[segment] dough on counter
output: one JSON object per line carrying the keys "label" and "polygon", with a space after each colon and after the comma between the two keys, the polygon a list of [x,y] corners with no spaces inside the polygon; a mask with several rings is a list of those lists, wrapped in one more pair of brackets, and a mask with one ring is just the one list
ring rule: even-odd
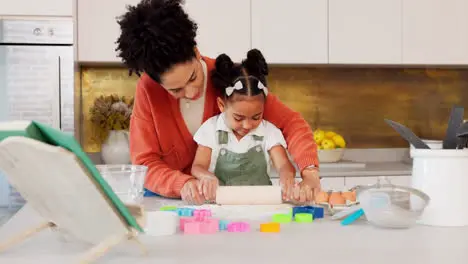
{"label": "dough on counter", "polygon": [[216,203],[222,205],[276,205],[282,203],[282,195],[280,186],[221,186],[217,188],[216,197]]}

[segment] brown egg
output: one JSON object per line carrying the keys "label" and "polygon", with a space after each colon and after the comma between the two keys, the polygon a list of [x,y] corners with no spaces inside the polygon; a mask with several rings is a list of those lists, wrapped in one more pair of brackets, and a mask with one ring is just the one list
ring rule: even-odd
{"label": "brown egg", "polygon": [[345,191],[347,192],[342,192],[342,195],[344,199],[351,202],[355,202],[356,200],[356,195],[355,191]]}
{"label": "brown egg", "polygon": [[346,200],[345,199],[342,195],[341,192],[332,192],[334,193],[330,194],[329,200],[329,204],[333,206],[334,205],[342,205],[346,204]]}
{"label": "brown egg", "polygon": [[322,191],[318,193],[316,199],[315,197],[315,202],[318,203],[328,203],[329,197],[328,193],[323,191]]}

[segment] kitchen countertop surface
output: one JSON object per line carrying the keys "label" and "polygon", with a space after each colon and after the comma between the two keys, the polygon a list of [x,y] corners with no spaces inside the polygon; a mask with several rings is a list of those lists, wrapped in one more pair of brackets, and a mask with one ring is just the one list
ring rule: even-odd
{"label": "kitchen countertop surface", "polygon": [[[173,236],[159,237],[141,236],[141,241],[149,248],[149,255],[145,257],[141,256],[135,243],[127,242],[116,247],[95,263],[151,263],[166,264],[183,263],[224,264],[255,263],[265,262],[271,264],[297,263],[304,262],[376,264],[415,263],[430,264],[434,263],[466,264],[468,259],[468,228],[442,228],[421,226],[400,230],[376,228],[363,221],[344,227],[337,222],[326,219],[322,219],[310,224],[291,223],[282,225],[281,234],[266,234],[255,231],[248,233],[228,233],[222,232],[212,235],[195,235],[191,236],[179,234]],[[45,231],[44,232],[0,254],[0,263],[77,263],[78,257],[88,248],[81,244],[65,240],[56,233]],[[27,228],[41,221],[40,217],[27,205],[0,229],[0,239]],[[145,206],[151,211],[164,204],[177,204],[181,201],[156,198],[145,198]]]}
{"label": "kitchen countertop surface", "polygon": [[340,162],[332,167],[325,167],[320,169],[320,177],[340,177],[344,176],[353,177],[380,176],[395,176],[404,175],[408,176],[411,175],[412,165],[407,163],[401,162],[369,162],[365,163],[365,167],[354,167],[340,166]]}

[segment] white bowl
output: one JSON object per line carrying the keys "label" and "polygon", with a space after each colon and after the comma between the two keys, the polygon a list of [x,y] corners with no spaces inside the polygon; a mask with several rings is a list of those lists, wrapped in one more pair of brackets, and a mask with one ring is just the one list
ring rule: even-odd
{"label": "white bowl", "polygon": [[324,163],[332,163],[340,161],[342,159],[344,152],[344,148],[336,148],[338,149],[324,150],[320,149],[318,150],[318,154],[319,162]]}

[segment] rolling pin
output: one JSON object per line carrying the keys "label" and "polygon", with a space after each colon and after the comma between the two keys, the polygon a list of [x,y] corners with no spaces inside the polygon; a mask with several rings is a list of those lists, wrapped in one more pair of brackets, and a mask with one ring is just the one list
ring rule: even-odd
{"label": "rolling pin", "polygon": [[225,205],[271,205],[282,204],[282,192],[280,186],[218,186],[216,193],[216,204]]}

